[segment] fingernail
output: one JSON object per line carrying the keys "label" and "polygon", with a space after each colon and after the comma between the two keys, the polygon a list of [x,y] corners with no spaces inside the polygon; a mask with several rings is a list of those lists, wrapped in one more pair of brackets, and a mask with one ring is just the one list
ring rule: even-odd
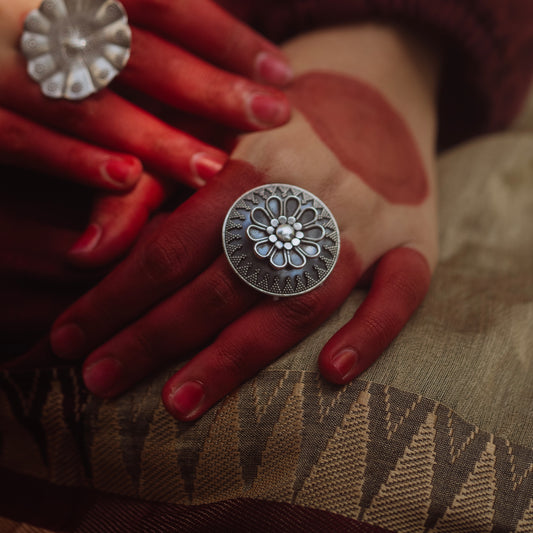
{"label": "fingernail", "polygon": [[121,362],[109,357],[107,357],[100,360],[84,369],[83,373],[83,377],[86,387],[93,393],[98,396],[110,396],[119,381],[123,375],[123,366]]}
{"label": "fingernail", "polygon": [[82,351],[86,337],[80,327],[75,324],[66,324],[52,331],[50,335],[50,342],[53,352],[60,358],[74,359],[82,355]]}
{"label": "fingernail", "polygon": [[358,354],[352,349],[343,349],[334,356],[333,357],[331,363],[333,367],[337,372],[340,378],[344,381],[351,377],[354,373],[355,368],[358,362]]}
{"label": "fingernail", "polygon": [[190,381],[179,386],[171,396],[171,408],[176,417],[183,420],[186,420],[193,416],[200,407],[205,397],[204,385],[196,381]]}
{"label": "fingernail", "polygon": [[197,181],[200,186],[204,186],[206,182],[220,172],[224,165],[225,160],[222,161],[206,153],[201,152],[193,155],[191,159],[191,168],[194,175],[198,178]]}
{"label": "fingernail", "polygon": [[265,94],[254,94],[249,101],[250,120],[260,126],[273,126],[280,125],[286,121],[289,115],[289,108],[287,103],[272,96]]}
{"label": "fingernail", "polygon": [[283,86],[289,83],[293,77],[293,72],[289,65],[282,59],[268,52],[261,52],[256,56],[255,65],[256,73],[259,80],[277,86]]}
{"label": "fingernail", "polygon": [[78,254],[87,253],[93,250],[97,245],[101,238],[102,234],[102,228],[97,224],[91,223],[87,228],[79,240],[73,245],[69,251],[69,254]]}
{"label": "fingernail", "polygon": [[132,158],[122,158],[118,159],[111,159],[101,166],[100,171],[102,176],[105,180],[114,184],[123,187],[126,185],[132,185],[140,175],[141,169],[136,159]]}

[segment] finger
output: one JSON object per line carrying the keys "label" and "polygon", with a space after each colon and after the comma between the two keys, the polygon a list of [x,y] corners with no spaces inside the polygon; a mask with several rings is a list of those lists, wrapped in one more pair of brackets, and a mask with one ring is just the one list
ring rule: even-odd
{"label": "finger", "polygon": [[395,338],[421,303],[429,288],[431,272],[427,259],[419,252],[410,248],[399,248],[386,253],[377,265],[371,288],[368,295],[353,317],[326,345],[322,351],[319,360],[321,373],[329,380],[335,383],[345,384],[369,367]]}
{"label": "finger", "polygon": [[213,344],[198,354],[167,382],[162,393],[163,402],[173,417],[186,421],[196,419],[212,405],[313,331],[336,310],[349,294],[360,274],[360,262],[350,245],[343,241],[335,269],[324,284],[310,292],[296,297],[284,298],[277,301],[270,300],[256,306],[225,329]]}
{"label": "finger", "polygon": [[154,304],[175,291],[208,267],[222,251],[221,230],[226,213],[236,198],[245,191],[261,183],[264,177],[250,165],[237,161],[231,161],[213,182],[193,195],[168,217],[164,227],[151,239],[135,248],[125,261],[116,267],[108,277],[58,318],[52,330],[51,341],[54,351],[59,357],[72,358],[84,356]]}
{"label": "finger", "polygon": [[122,191],[132,188],[141,177],[142,167],[138,159],[128,155],[111,152],[59,134],[36,124],[13,113],[0,108],[0,162],[32,170],[37,170],[81,184],[113,191]]}
{"label": "finger", "polygon": [[262,86],[214,67],[179,48],[143,30],[135,29],[133,35],[131,57],[127,66],[121,75],[121,81],[170,105],[191,113],[205,116],[229,126],[241,129],[262,129],[284,124],[290,117],[290,106],[285,95],[280,91]]}
{"label": "finger", "polygon": [[171,127],[107,89],[80,102],[62,100],[52,101],[42,95],[38,85],[29,81],[22,60],[15,65],[5,69],[4,75],[0,77],[0,105],[17,112],[39,122],[76,136],[92,143],[136,156],[147,166],[159,175],[166,176],[194,188],[201,187],[220,170],[228,157],[225,153]]}
{"label": "finger", "polygon": [[147,3],[140,0],[123,0],[131,21],[136,25],[148,28],[182,44],[187,48],[221,67],[228,69],[256,80],[278,86],[283,86],[291,80],[292,72],[285,57],[278,48],[231,15],[213,2],[206,0],[182,0],[178,2],[169,0]]}
{"label": "finger", "polygon": [[103,397],[112,397],[124,391],[171,360],[183,359],[186,355],[203,346],[228,324],[241,314],[261,297],[259,293],[244,285],[231,269],[225,258],[221,256],[209,269],[180,291],[160,304],[145,316],[124,330],[90,355],[85,362],[83,375],[86,386],[93,393]]}
{"label": "finger", "polygon": [[101,196],[95,203],[91,217],[91,221],[84,233],[69,251],[69,259],[76,265],[86,267],[99,267],[117,259],[130,248],[151,214],[162,202],[167,194],[161,182],[145,172],[137,186],[131,193],[117,195],[110,194]]}

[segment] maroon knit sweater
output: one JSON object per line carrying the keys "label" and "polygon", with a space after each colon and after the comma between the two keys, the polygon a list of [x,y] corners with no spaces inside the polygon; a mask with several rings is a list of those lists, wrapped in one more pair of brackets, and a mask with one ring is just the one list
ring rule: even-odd
{"label": "maroon knit sweater", "polygon": [[[373,19],[400,21],[439,41],[443,49],[444,62],[440,103],[441,114],[440,127],[441,146],[446,146],[480,133],[489,132],[505,127],[518,111],[527,92],[533,69],[533,0],[219,0],[220,4],[253,26],[272,40],[280,42],[297,34],[317,27]],[[86,223],[91,201],[85,191],[69,184],[37,179],[19,172],[14,180],[14,170],[0,168],[4,178],[0,187],[0,301],[0,362],[7,352],[6,343],[15,343],[14,351],[18,351],[21,338],[29,343],[38,335],[46,332],[55,316],[70,302],[84,292],[98,277],[98,273],[85,273],[69,268],[64,259],[66,252]]]}

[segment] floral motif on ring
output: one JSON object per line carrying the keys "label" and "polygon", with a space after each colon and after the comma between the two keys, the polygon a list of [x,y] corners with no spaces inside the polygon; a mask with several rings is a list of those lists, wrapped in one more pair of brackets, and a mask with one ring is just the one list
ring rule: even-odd
{"label": "floral motif on ring", "polygon": [[308,258],[314,258],[319,256],[321,252],[321,247],[319,243],[325,236],[325,228],[317,223],[318,213],[314,207],[303,206],[299,197],[293,195],[283,199],[276,195],[272,195],[266,200],[265,207],[257,207],[252,210],[251,215],[252,224],[246,230],[248,238],[255,243],[254,250],[256,256],[262,259],[268,259],[272,267],[278,270],[286,268],[303,268],[306,264]]}

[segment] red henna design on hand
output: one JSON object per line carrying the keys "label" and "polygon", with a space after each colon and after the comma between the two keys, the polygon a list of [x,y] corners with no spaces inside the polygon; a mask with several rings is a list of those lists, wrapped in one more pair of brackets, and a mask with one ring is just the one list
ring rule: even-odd
{"label": "red henna design on hand", "polygon": [[408,126],[402,118],[378,91],[369,85],[352,77],[332,72],[316,71],[299,76],[288,89],[287,93],[292,104],[301,112],[320,138],[336,156],[342,165],[360,178],[370,187],[391,203],[415,205],[424,202],[429,192],[428,179],[417,147]]}

